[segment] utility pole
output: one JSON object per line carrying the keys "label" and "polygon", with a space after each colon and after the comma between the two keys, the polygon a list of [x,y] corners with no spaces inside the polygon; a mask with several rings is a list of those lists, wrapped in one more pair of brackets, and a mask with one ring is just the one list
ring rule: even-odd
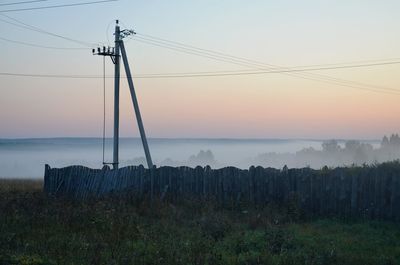
{"label": "utility pole", "polygon": [[96,55],[109,56],[112,60],[114,64],[114,125],[113,148],[113,163],[102,163],[106,164],[112,164],[114,169],[118,169],[119,161],[118,153],[119,155],[119,98],[120,76],[120,54],[121,52],[130,92],[132,101],[141,138],[145,154],[148,167],[152,169],[153,165],[147,140],[143,123],[140,112],[139,106],[134,87],[131,73],[126,52],[123,41],[123,38],[136,33],[132,30],[125,29],[121,31],[119,25],[118,20],[116,20],[115,33],[115,48],[105,47],[101,48],[97,48],[97,54],[95,49],[92,50],[93,54]]}
{"label": "utility pole", "polygon": [[116,20],[115,33],[114,67],[114,121],[114,125],[113,148],[113,162],[112,164],[114,169],[118,169],[119,161],[119,95],[120,73],[120,31],[119,22],[120,21]]}

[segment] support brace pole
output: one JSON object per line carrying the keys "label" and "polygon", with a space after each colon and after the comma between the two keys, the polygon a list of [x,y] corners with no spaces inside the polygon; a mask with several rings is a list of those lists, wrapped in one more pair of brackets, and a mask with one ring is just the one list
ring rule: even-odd
{"label": "support brace pole", "polygon": [[153,165],[149,149],[145,132],[142,120],[138,103],[134,87],[131,73],[127,57],[123,41],[121,40],[119,44],[120,44],[120,48],[124,65],[125,70],[129,87],[132,100],[134,108],[139,129],[142,142],[144,149],[148,167],[149,167],[150,170],[153,166]]}

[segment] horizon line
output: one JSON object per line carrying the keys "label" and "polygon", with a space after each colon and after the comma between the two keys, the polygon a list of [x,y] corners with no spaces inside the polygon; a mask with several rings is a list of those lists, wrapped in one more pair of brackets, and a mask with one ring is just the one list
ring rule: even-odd
{"label": "horizon line", "polygon": [[[385,135],[380,138],[381,139],[375,138],[308,138],[304,137],[296,138],[281,138],[275,137],[277,138],[272,137],[266,138],[256,137],[250,138],[252,137],[148,137],[149,140],[235,140],[239,141],[252,140],[279,140],[283,141],[287,140],[298,141],[322,141],[326,140],[347,141],[351,140],[366,141],[381,141]],[[46,140],[69,139],[104,139],[100,136],[57,136],[55,137],[0,137],[0,140]],[[141,139],[138,135],[137,137],[119,137],[119,139],[136,139],[140,140]],[[113,137],[106,137],[105,139],[113,140]],[[391,134],[387,135],[390,137]]]}

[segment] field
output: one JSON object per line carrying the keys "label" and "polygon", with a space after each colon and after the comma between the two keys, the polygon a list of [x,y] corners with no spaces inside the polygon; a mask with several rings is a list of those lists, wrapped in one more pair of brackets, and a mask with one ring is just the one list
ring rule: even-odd
{"label": "field", "polygon": [[184,201],[174,205],[166,202],[154,201],[137,201],[133,198],[126,197],[122,198],[110,197],[99,200],[76,201],[48,198],[41,192],[43,182],[28,180],[0,180],[0,264],[250,264],[352,264],[400,264],[400,224],[377,221],[330,219],[307,219],[292,205],[267,206],[262,208],[241,207],[233,209],[222,207],[211,201],[206,202]]}

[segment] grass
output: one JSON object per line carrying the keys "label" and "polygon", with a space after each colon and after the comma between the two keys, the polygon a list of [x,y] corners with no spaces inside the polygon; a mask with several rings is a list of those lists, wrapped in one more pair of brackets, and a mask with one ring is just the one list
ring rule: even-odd
{"label": "grass", "polygon": [[48,198],[41,193],[41,181],[15,180],[0,180],[0,264],[248,264],[338,264],[345,265],[400,264],[400,224],[376,221],[336,220],[332,219],[312,220],[300,219],[289,206],[276,207],[229,209],[221,207],[212,202],[201,202],[187,201],[174,205],[168,203],[139,201],[132,198],[114,198],[110,197],[98,200],[76,201]]}

